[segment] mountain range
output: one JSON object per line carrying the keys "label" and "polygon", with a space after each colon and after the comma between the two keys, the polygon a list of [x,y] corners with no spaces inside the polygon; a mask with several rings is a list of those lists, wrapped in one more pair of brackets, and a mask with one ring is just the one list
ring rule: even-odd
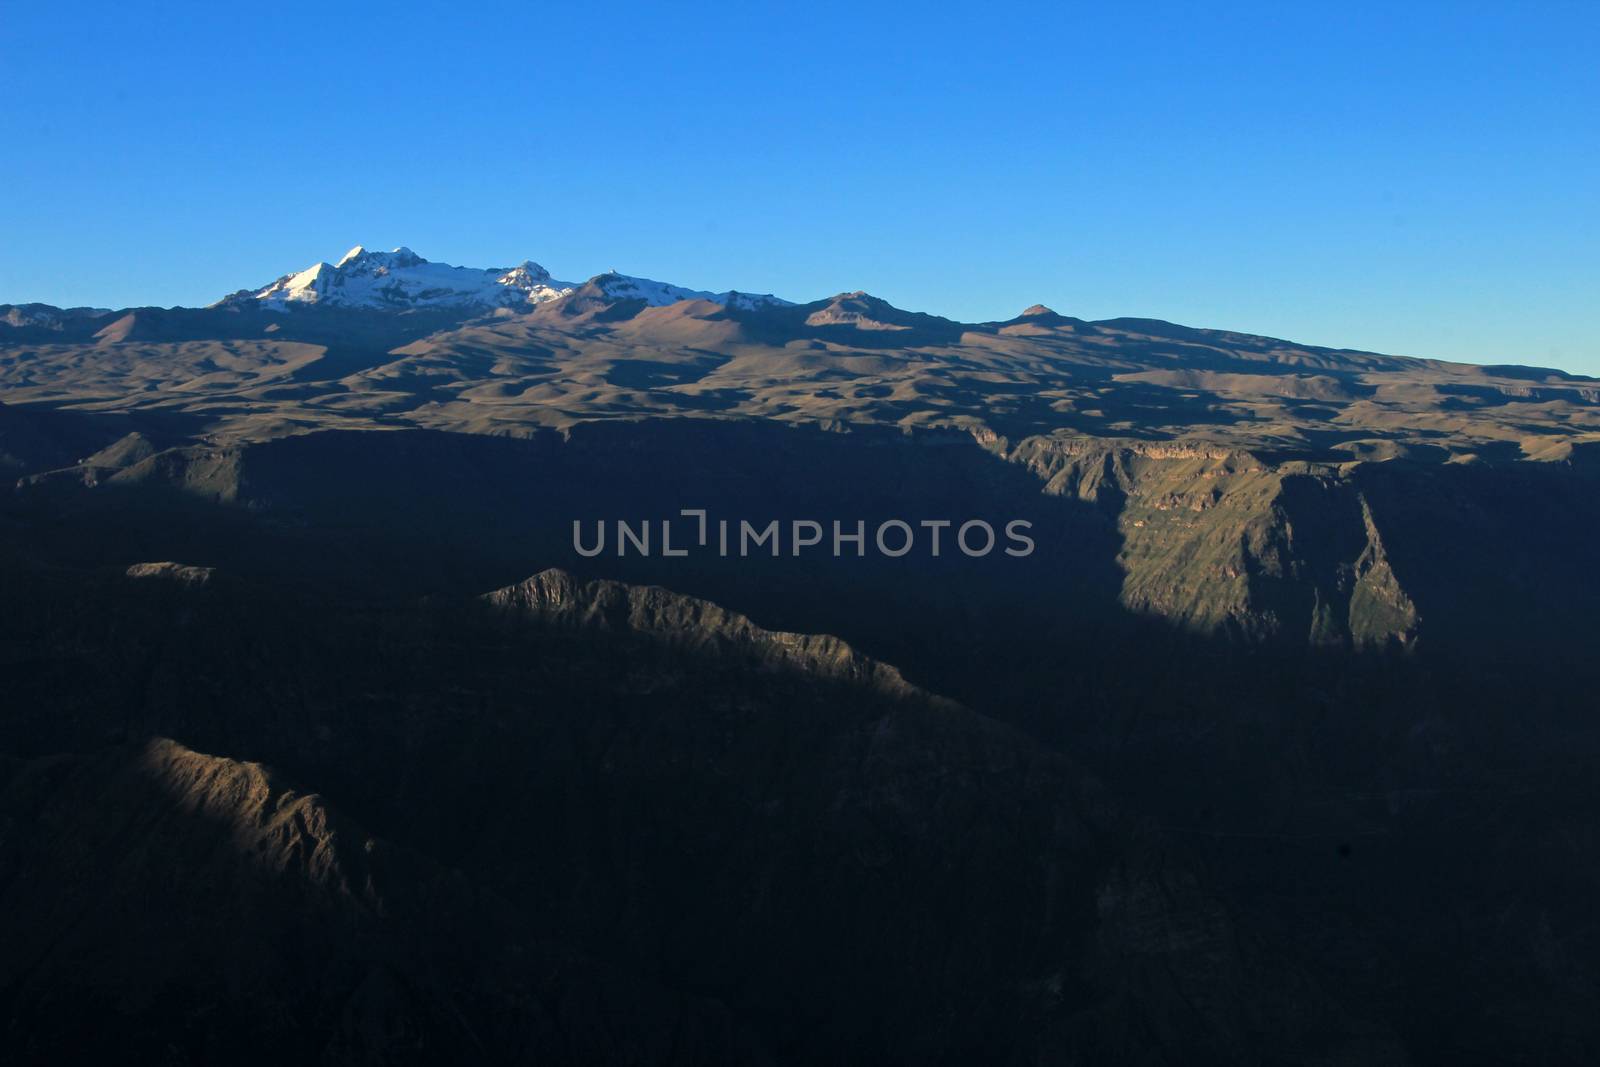
{"label": "mountain range", "polygon": [[[292,419],[304,427],[414,424],[472,432],[496,426],[558,425],[621,414],[684,414],[802,421],[956,427],[1021,440],[1035,435],[1194,440],[1328,457],[1545,458],[1562,456],[1600,435],[1600,381],[1551,369],[1468,365],[1326,348],[1141,318],[1083,322],[1036,304],[1011,320],[972,324],[900,309],[858,290],[803,304],[735,292],[712,293],[611,273],[577,284],[556,281],[538,264],[482,270],[430,263],[404,248],[381,254],[356,247],[334,265],[322,263],[204,308],[60,309],[39,305],[0,305],[0,385],[13,403],[93,398],[96,410],[159,408],[201,415],[229,434],[251,436],[251,421]],[[96,345],[92,368],[72,356]]]}
{"label": "mountain range", "polygon": [[[811,302],[695,290],[613,273],[562,283],[536,264],[478,270],[360,249],[199,308],[0,308],[0,660],[7,683],[0,733],[0,1038],[10,1063],[116,1056],[171,1062],[876,1062],[1383,1064],[1586,1063],[1600,1056],[1600,945],[1593,651],[1600,602],[1600,380],[1543,368],[1451,364],[1131,318],[1085,321],[1035,303],[1010,320],[963,324],[851,290]],[[687,508],[716,522],[1028,522],[1032,555],[576,552],[574,523],[679,521]]]}
{"label": "mountain range", "polygon": [[[213,306],[256,306],[281,311],[310,305],[403,311],[442,306],[466,311],[523,310],[565,297],[580,287],[575,283],[555,281],[546,269],[530,260],[512,268],[475,269],[430,262],[403,246],[386,253],[355,246],[335,264],[321,262],[255,290],[240,290]],[[753,296],[732,292],[718,294],[612,273],[594,279],[615,299],[642,299],[650,306],[660,306],[684,300],[701,300],[752,307],[787,303],[769,295]]]}

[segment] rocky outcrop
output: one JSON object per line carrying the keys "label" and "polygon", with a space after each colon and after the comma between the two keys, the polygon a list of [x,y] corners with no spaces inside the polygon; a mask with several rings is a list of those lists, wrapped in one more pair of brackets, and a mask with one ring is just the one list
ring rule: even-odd
{"label": "rocky outcrop", "polygon": [[908,684],[897,669],[863,655],[835,636],[774,632],[757,626],[744,616],[705,600],[680,595],[658,586],[637,586],[609,580],[581,581],[561,569],[552,568],[522,582],[485,595],[486,602],[509,614],[526,616],[544,625],[646,636],[692,652],[715,654],[741,654],[775,667],[863,686],[884,694],[928,700],[941,700]]}
{"label": "rocky outcrop", "polygon": [[1046,494],[1071,496],[1095,504],[1115,523],[1123,544],[1117,558],[1124,572],[1121,599],[1126,607],[1205,632],[1224,632],[1252,639],[1283,639],[1314,644],[1378,645],[1410,642],[1418,633],[1421,615],[1393,572],[1376,519],[1360,488],[1341,466],[1300,462],[1272,463],[1247,452],[1195,444],[1029,439],[1010,455],[1044,481]]}
{"label": "rocky outcrop", "polygon": [[188,565],[168,561],[132,564],[126,570],[127,577],[138,579],[154,579],[174,582],[186,586],[204,585],[212,580],[215,570],[211,567]]}
{"label": "rocky outcrop", "polygon": [[158,738],[89,755],[0,764],[0,1002],[5,1008],[0,1034],[10,1064],[84,1062],[422,1064],[452,1061],[513,1062],[532,1056],[545,1063],[761,1061],[751,1046],[716,1009],[611,977],[533,936],[505,902],[409,849],[383,840],[262,765],[203,754]]}

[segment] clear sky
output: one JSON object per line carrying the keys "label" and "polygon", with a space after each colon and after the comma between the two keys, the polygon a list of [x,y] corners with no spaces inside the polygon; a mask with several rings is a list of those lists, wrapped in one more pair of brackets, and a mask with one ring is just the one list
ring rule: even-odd
{"label": "clear sky", "polygon": [[801,301],[861,287],[905,307],[973,321],[1009,317],[1035,301],[1087,319],[1130,314],[1403,354],[1600,369],[1600,2],[1076,4],[586,3],[85,3],[0,0],[0,301],[113,306],[200,304],[362,245],[407,245],[431,259],[484,267],[534,259],[569,280],[612,269],[698,287],[769,291]]}

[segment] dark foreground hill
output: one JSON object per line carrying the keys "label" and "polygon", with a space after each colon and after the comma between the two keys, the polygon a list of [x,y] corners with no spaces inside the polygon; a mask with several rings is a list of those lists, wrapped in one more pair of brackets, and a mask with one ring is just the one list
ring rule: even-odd
{"label": "dark foreground hill", "polygon": [[448,1059],[661,1062],[1012,1062],[1402,1060],[1395,1040],[1270,946],[1176,859],[1157,831],[1118,811],[1083,772],[1015,732],[920,691],[835,641],[775,636],[717,608],[666,593],[546,574],[486,599],[375,616],[274,594],[212,574],[151,566],[124,578],[32,580],[8,588],[10,602],[49,622],[32,640],[10,634],[14,707],[2,740],[14,752],[1,789],[7,1040],[15,1063],[101,1053],[180,1062],[437,1062]]}

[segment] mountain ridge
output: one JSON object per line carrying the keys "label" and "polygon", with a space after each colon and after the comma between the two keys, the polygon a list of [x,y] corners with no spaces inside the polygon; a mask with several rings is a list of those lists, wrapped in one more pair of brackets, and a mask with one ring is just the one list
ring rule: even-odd
{"label": "mountain ridge", "polygon": [[866,656],[835,636],[773,631],[757,626],[747,617],[702,598],[686,596],[656,585],[645,586],[604,579],[583,581],[560,568],[549,568],[519,583],[485,594],[482,600],[509,615],[533,618],[546,625],[644,635],[669,642],[692,652],[722,654],[734,649],[748,651],[759,659],[786,670],[801,670],[815,676],[846,681],[890,696],[922,700],[934,704],[956,706],[907,682],[896,667]]}
{"label": "mountain ridge", "polygon": [[[288,273],[261,289],[241,289],[210,306],[220,307],[258,306],[280,312],[311,305],[394,311],[449,307],[487,311],[524,311],[571,296],[584,283],[557,281],[546,268],[529,259],[514,267],[469,268],[429,261],[403,245],[388,252],[371,251],[357,244],[335,263],[321,261],[300,271]],[[608,271],[589,280],[615,301],[643,301],[646,306],[661,306],[682,300],[697,299],[749,307],[785,305],[789,303],[769,294],[713,293]]]}
{"label": "mountain ridge", "polygon": [[430,261],[403,245],[384,253],[356,245],[335,262],[322,261],[285,274],[263,287],[239,289],[203,308],[183,306],[74,307],[68,308],[42,303],[0,304],[0,344],[67,332],[76,324],[138,312],[266,309],[303,311],[314,306],[351,312],[408,313],[423,310],[492,313],[530,313],[550,303],[569,300],[587,287],[588,312],[598,298],[624,309],[610,318],[625,317],[628,308],[662,307],[685,301],[708,301],[738,311],[753,312],[803,308],[811,326],[851,326],[861,330],[915,335],[920,330],[985,330],[1017,336],[1062,332],[1091,337],[1107,329],[1159,339],[1269,351],[1284,348],[1441,366],[1478,366],[1510,376],[1530,370],[1566,382],[1600,382],[1598,378],[1557,369],[1518,364],[1455,364],[1450,361],[1307,344],[1232,329],[1190,326],[1152,317],[1119,316],[1092,321],[1061,314],[1042,303],[1032,304],[1011,319],[968,322],[901,308],[862,290],[843,290],[831,296],[799,302],[747,290],[707,291],[608,270],[583,282],[558,281],[541,264],[529,259],[513,267],[471,268]]}

